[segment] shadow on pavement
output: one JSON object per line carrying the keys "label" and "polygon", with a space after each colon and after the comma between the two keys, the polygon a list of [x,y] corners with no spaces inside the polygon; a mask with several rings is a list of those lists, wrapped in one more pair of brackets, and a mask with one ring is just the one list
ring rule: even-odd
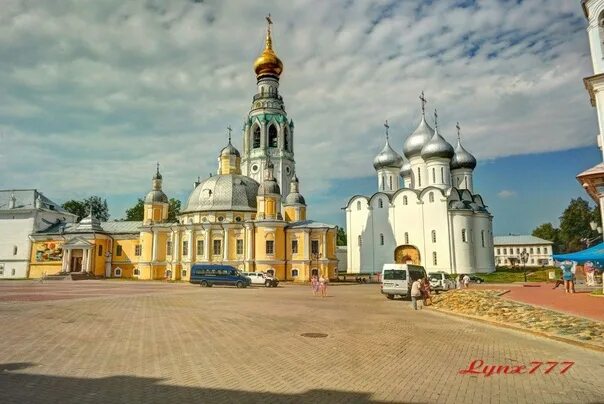
{"label": "shadow on pavement", "polygon": [[335,403],[343,402],[350,403],[378,403],[370,399],[370,393],[349,392],[333,390],[311,390],[301,393],[295,394],[264,392],[254,392],[237,390],[235,385],[232,390],[225,389],[178,386],[162,384],[164,379],[129,376],[114,376],[102,378],[79,378],[22,373],[13,372],[37,365],[30,363],[9,363],[0,365],[0,403],[7,403],[142,403],[186,403],[190,402],[207,403]]}

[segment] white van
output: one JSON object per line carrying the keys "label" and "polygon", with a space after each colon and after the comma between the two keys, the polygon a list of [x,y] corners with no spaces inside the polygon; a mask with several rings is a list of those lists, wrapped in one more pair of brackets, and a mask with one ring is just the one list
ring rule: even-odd
{"label": "white van", "polygon": [[424,267],[418,265],[404,264],[384,264],[382,271],[382,276],[381,293],[385,295],[388,299],[392,299],[397,295],[404,297],[410,297],[411,283],[417,279],[427,277]]}

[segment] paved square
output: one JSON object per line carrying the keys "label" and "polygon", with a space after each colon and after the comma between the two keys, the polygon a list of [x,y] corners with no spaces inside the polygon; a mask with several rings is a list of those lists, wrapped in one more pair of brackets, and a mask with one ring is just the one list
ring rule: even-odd
{"label": "paved square", "polygon": [[[286,284],[277,288],[205,288],[184,284],[166,284],[150,282],[58,281],[43,284],[28,282],[0,282],[0,403],[201,402],[422,402],[491,403],[604,402],[604,354],[522,333],[455,318],[427,310],[411,311],[408,302],[389,301],[380,295],[378,285],[332,286],[327,298],[313,297],[308,287]],[[577,363],[565,374],[495,374],[491,376],[457,374],[476,358],[495,365],[529,365],[531,361],[573,361]],[[305,338],[302,333],[326,333],[327,338]]]}

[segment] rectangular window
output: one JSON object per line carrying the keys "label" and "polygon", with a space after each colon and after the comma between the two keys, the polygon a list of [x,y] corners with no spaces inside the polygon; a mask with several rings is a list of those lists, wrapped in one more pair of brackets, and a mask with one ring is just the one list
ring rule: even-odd
{"label": "rectangular window", "polygon": [[236,242],[236,254],[239,255],[243,255],[244,253],[244,240],[242,239],[237,239]]}
{"label": "rectangular window", "polygon": [[197,240],[197,255],[199,256],[203,256],[205,251],[205,247],[204,240]]}
{"label": "rectangular window", "polygon": [[481,233],[481,239],[482,247],[485,247],[485,237],[484,230],[482,230]]}
{"label": "rectangular window", "polygon": [[544,254],[547,254],[548,252],[548,251],[547,247],[544,247]]}
{"label": "rectangular window", "polygon": [[537,247],[537,254],[540,254],[541,252],[541,248],[539,247]]}
{"label": "rectangular window", "polygon": [[142,251],[142,246],[140,244],[135,246],[135,256],[140,256]]}
{"label": "rectangular window", "polygon": [[0,264],[0,276],[4,275],[4,264]]}
{"label": "rectangular window", "polygon": [[215,240],[213,240],[213,255],[220,255],[221,253],[221,240],[217,239]]}
{"label": "rectangular window", "polygon": [[172,255],[172,243],[171,241],[167,241],[166,249],[167,253],[167,255]]}
{"label": "rectangular window", "polygon": [[507,255],[507,250],[505,247],[503,250],[503,254],[506,255]]}
{"label": "rectangular window", "polygon": [[520,254],[520,248],[517,248],[516,251],[517,254]]}
{"label": "rectangular window", "polygon": [[500,255],[501,253],[499,247],[497,250],[497,255]]}
{"label": "rectangular window", "polygon": [[531,246],[530,250],[530,254],[533,254],[533,249]]}
{"label": "rectangular window", "polygon": [[298,252],[298,240],[292,240],[292,254],[297,254]]}
{"label": "rectangular window", "polygon": [[274,241],[272,240],[267,240],[266,243],[266,254],[271,255],[275,254],[274,253]]}
{"label": "rectangular window", "polygon": [[311,253],[314,254],[318,254],[319,252],[319,241],[317,240],[312,240],[311,243]]}
{"label": "rectangular window", "polygon": [[99,257],[102,256],[103,252],[103,247],[104,246],[100,245],[98,247],[98,255]]}
{"label": "rectangular window", "polygon": [[182,242],[182,255],[184,256],[188,255],[189,249],[188,241],[186,240]]}
{"label": "rectangular window", "polygon": [[116,248],[116,256],[122,256],[122,254],[123,250],[121,245],[117,245]]}
{"label": "rectangular window", "polygon": [[[467,236],[466,229],[462,229],[462,242],[467,242]],[[504,254],[507,254],[507,252],[505,248],[504,250]]]}
{"label": "rectangular window", "polygon": [[433,252],[433,264],[434,266],[438,265],[437,257],[437,253],[435,252]]}

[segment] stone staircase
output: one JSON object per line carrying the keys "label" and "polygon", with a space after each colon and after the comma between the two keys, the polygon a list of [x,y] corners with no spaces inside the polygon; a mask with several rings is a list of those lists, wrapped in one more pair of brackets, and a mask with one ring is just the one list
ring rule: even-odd
{"label": "stone staircase", "polygon": [[60,274],[48,275],[45,278],[44,276],[44,280],[51,281],[60,281],[71,280],[71,278],[69,274],[67,273],[58,273]]}
{"label": "stone staircase", "polygon": [[93,274],[84,272],[72,272],[71,275],[71,280],[75,281],[82,280],[90,280],[97,279]]}

